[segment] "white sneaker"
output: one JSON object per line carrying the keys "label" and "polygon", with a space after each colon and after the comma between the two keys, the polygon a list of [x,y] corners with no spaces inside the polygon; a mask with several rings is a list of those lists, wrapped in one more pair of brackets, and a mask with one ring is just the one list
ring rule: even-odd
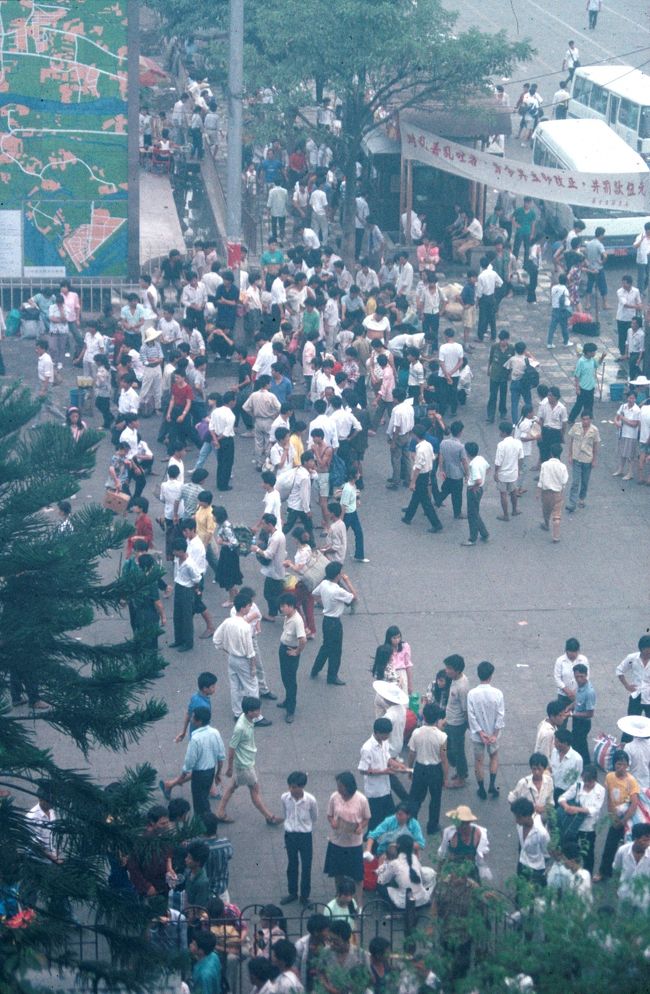
{"label": "white sneaker", "polygon": [[564,343],[566,347],[570,347],[574,346],[575,343],[573,341],[569,341],[565,343]]}
{"label": "white sneaker", "polygon": [[62,363],[58,362],[56,368],[58,369],[56,370],[61,370],[63,368]]}
{"label": "white sneaker", "polygon": [[553,344],[547,344],[546,348],[550,350],[555,349],[555,345]]}

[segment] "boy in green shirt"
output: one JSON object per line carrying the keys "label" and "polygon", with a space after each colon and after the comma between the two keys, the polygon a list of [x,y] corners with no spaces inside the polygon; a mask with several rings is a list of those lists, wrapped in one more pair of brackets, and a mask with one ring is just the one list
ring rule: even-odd
{"label": "boy in green shirt", "polygon": [[226,816],[227,804],[239,786],[245,786],[249,788],[252,802],[264,817],[268,825],[277,825],[283,822],[283,818],[272,814],[266,806],[262,798],[255,765],[257,748],[254,737],[254,724],[260,713],[260,701],[258,697],[245,696],[241,702],[242,712],[235,725],[229,745],[226,776],[232,779],[223,796],[216,813],[218,820],[223,823],[231,823],[235,820]]}

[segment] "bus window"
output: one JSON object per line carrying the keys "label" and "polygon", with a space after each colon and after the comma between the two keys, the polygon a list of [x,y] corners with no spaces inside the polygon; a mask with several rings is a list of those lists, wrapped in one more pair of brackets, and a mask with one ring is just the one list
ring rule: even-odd
{"label": "bus window", "polygon": [[575,79],[572,95],[573,99],[586,106],[589,106],[589,99],[592,87],[591,81],[581,76],[576,76]]}
{"label": "bus window", "polygon": [[618,116],[618,123],[635,131],[637,130],[640,109],[638,105],[626,99],[621,99]]}
{"label": "bus window", "polygon": [[589,105],[595,112],[604,116],[607,110],[607,102],[608,96],[607,91],[600,86],[594,84],[591,93],[589,101]]}
{"label": "bus window", "polygon": [[650,138],[650,106],[641,107],[641,114],[639,128],[639,138]]}

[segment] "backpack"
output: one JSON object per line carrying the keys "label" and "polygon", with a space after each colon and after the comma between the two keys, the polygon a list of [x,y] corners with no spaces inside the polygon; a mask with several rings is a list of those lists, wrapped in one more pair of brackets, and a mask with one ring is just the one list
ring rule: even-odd
{"label": "backpack", "polygon": [[534,389],[539,385],[540,377],[538,370],[530,364],[530,363],[527,357],[525,360],[525,369],[520,381],[521,388],[530,389]]}

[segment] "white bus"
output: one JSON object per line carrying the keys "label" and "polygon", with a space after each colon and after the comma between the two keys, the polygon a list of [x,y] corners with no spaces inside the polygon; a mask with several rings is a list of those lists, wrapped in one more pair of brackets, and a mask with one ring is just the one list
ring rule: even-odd
{"label": "white bus", "polygon": [[[650,169],[640,155],[635,152],[605,124],[598,120],[571,120],[541,121],[534,133],[533,146],[533,162],[536,166],[606,174],[627,173],[647,173],[650,180]],[[605,227],[604,243],[610,255],[632,255],[634,241],[650,218],[643,212],[620,212],[594,207],[572,205],[551,201],[539,201],[548,232],[556,235],[563,230],[570,231],[576,218],[585,222],[584,238],[593,237],[597,226]]]}
{"label": "white bus", "polygon": [[650,159],[650,76],[632,67],[621,65],[577,67],[572,82],[571,96],[568,107],[568,118],[589,118],[601,120],[607,124],[632,148],[642,155],[646,160]]}

